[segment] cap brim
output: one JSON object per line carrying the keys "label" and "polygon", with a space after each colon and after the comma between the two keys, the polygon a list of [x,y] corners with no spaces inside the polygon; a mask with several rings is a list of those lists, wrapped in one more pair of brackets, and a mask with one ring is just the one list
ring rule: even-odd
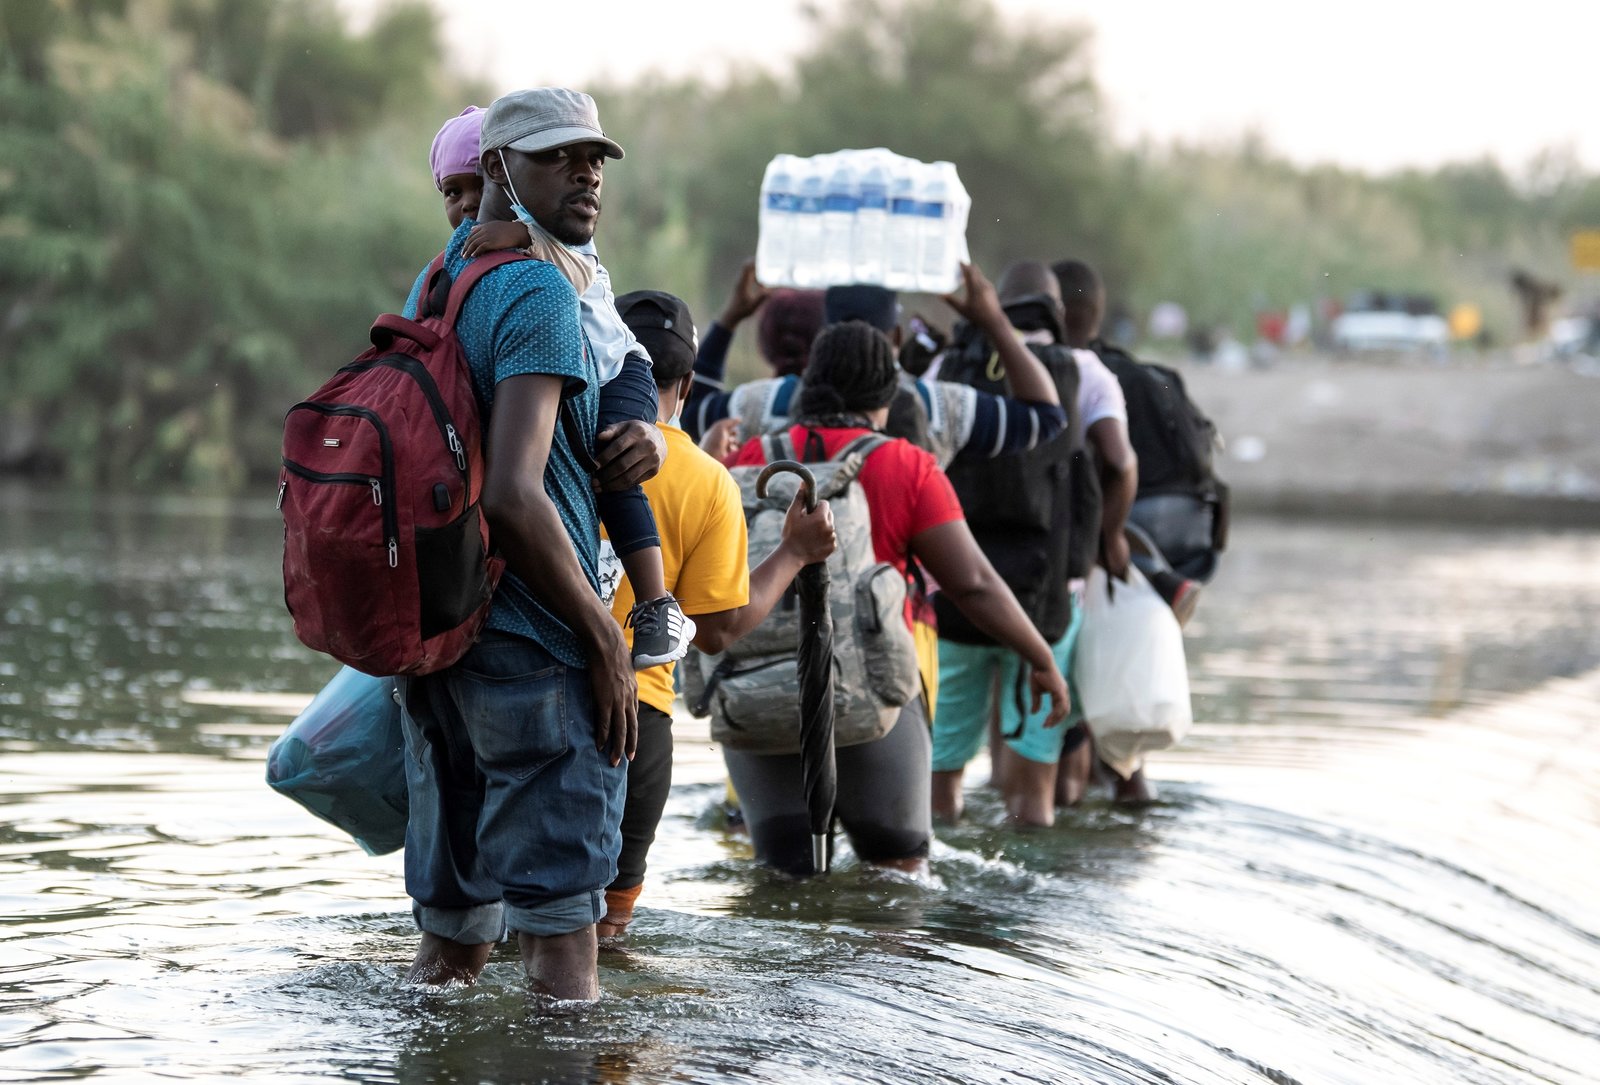
{"label": "cap brim", "polygon": [[624,158],[624,152],[620,145],[599,132],[585,127],[572,126],[547,130],[515,140],[505,145],[506,148],[529,153],[538,153],[576,144],[590,142],[600,143],[605,147],[607,156],[619,160]]}

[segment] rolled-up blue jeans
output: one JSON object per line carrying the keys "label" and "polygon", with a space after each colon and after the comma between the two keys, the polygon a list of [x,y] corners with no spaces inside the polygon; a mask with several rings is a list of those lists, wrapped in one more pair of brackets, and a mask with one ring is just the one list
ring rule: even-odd
{"label": "rolled-up blue jeans", "polygon": [[455,666],[434,674],[400,679],[410,807],[405,854],[406,883],[419,929],[466,945],[500,941],[508,930],[540,936],[567,934],[596,922],[605,914],[604,889],[615,877],[626,776],[624,766],[613,767],[595,745],[593,701],[587,671],[564,666],[535,641],[490,630]]}

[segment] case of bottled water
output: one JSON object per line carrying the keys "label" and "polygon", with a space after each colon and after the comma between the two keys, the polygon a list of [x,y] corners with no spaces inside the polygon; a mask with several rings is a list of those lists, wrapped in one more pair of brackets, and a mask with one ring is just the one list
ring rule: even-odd
{"label": "case of bottled water", "polygon": [[792,266],[793,221],[798,203],[798,192],[796,174],[797,160],[792,155],[780,154],[768,164],[763,178],[759,216],[759,238],[756,257],[756,270],[759,281],[776,283],[786,279]]}
{"label": "case of bottled water", "polygon": [[766,285],[814,288],[855,283],[880,285],[899,291],[951,292],[960,286],[959,264],[969,259],[966,230],[971,201],[952,162],[923,163],[881,148],[846,150],[805,158],[780,153],[767,166],[761,186],[756,276]]}

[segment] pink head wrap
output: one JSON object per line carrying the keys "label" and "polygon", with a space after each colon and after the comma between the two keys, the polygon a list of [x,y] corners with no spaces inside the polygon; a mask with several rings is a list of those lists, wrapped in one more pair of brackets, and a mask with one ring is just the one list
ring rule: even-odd
{"label": "pink head wrap", "polygon": [[436,187],[442,189],[444,177],[463,174],[475,174],[479,173],[480,143],[480,132],[485,112],[480,106],[468,106],[461,114],[447,121],[435,136],[430,153],[430,163]]}

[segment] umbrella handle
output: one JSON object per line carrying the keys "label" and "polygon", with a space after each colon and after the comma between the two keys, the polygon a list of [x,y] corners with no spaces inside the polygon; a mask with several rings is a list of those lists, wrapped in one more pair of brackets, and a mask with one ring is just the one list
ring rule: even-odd
{"label": "umbrella handle", "polygon": [[805,497],[807,513],[814,512],[817,506],[816,482],[812,473],[802,464],[792,460],[779,460],[768,464],[757,478],[756,487],[757,497],[763,499],[767,498],[767,483],[774,474],[785,472],[794,473],[801,478],[801,490]]}

